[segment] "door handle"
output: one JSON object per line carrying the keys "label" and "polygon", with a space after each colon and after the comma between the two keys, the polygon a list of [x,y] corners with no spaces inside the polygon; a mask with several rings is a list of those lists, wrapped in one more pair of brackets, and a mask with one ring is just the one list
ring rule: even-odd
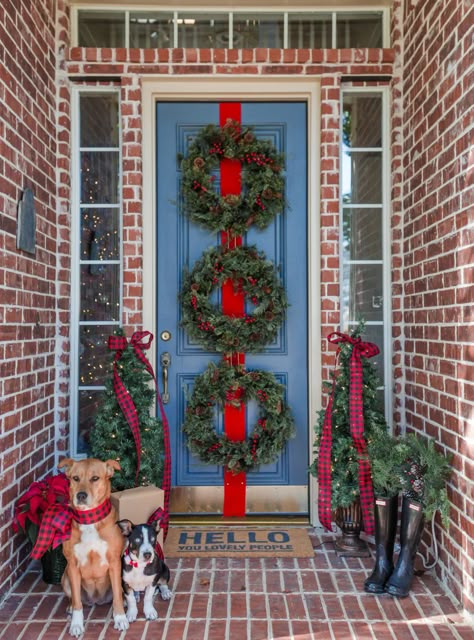
{"label": "door handle", "polygon": [[160,361],[162,369],[162,379],[163,385],[162,400],[163,404],[167,404],[170,398],[168,390],[168,373],[169,367],[171,363],[171,356],[169,352],[163,352],[160,357]]}

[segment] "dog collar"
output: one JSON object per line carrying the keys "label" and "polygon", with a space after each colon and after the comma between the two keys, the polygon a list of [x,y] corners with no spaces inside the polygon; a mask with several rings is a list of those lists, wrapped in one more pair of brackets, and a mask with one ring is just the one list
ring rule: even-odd
{"label": "dog collar", "polygon": [[80,524],[94,524],[100,521],[110,514],[112,509],[112,505],[110,499],[106,499],[103,503],[92,509],[86,510],[81,510],[71,509],[73,519]]}

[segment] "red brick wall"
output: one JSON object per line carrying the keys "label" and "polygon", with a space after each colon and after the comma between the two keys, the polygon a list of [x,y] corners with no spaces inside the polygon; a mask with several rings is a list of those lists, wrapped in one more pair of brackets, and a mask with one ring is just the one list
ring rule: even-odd
{"label": "red brick wall", "polygon": [[[339,328],[339,108],[341,77],[353,74],[391,77],[392,170],[392,303],[396,425],[430,433],[453,453],[456,472],[450,487],[453,522],[449,533],[439,528],[436,535],[441,543],[440,574],[469,611],[474,611],[471,579],[474,508],[468,420],[472,410],[472,389],[469,385],[467,319],[470,279],[467,228],[467,107],[472,101],[472,76],[467,71],[469,18],[458,0],[418,1],[414,8],[395,0],[392,20],[393,50],[182,50],[68,49],[69,20],[66,0],[43,0],[33,3],[5,1],[0,9],[0,35],[7,48],[0,59],[0,96],[8,107],[0,116],[1,159],[0,240],[4,258],[0,267],[1,297],[0,370],[2,469],[3,474],[0,567],[0,584],[4,593],[24,566],[26,549],[10,536],[12,511],[17,494],[54,467],[54,438],[58,455],[67,450],[69,389],[70,211],[70,81],[95,84],[92,74],[120,76],[123,137],[124,323],[127,328],[141,328],[143,291],[142,268],[141,77],[148,74],[171,75],[298,75],[321,80],[321,320],[323,361],[322,378],[327,379],[335,359],[323,336]],[[15,249],[16,207],[22,187],[29,185],[35,190],[38,228],[36,258]],[[55,22],[58,42],[54,46]]]}
{"label": "red brick wall", "polygon": [[[19,574],[18,566],[25,567],[26,549],[12,533],[13,506],[17,497],[32,482],[54,468],[55,454],[55,382],[58,281],[58,234],[56,169],[57,165],[56,111],[55,2],[48,0],[33,2],[6,0],[0,6],[0,98],[2,105],[0,112],[0,319],[0,450],[1,454],[0,523],[0,591],[5,593]],[[24,187],[29,187],[34,191],[36,219],[36,255],[16,249],[17,207]]]}
{"label": "red brick wall", "polygon": [[471,5],[453,0],[430,1],[421,0],[405,8],[403,35],[402,194],[402,302],[403,350],[405,423],[408,428],[435,437],[444,451],[453,454],[453,478],[449,485],[449,496],[452,503],[450,530],[446,531],[438,526],[437,537],[440,544],[440,563],[437,570],[453,593],[470,612],[474,612],[474,560],[472,551],[474,534],[474,434],[473,411],[474,385],[472,312],[473,296],[473,238],[472,219],[473,194],[471,154],[471,185],[468,181],[469,151],[473,143],[472,122],[472,107],[474,103],[474,82],[472,38],[474,34],[474,11]]}

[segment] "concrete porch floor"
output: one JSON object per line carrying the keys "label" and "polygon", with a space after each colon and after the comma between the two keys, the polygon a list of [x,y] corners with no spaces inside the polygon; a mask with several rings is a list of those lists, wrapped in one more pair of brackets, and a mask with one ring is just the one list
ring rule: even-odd
{"label": "concrete porch floor", "polygon": [[[241,558],[170,559],[172,600],[166,602],[157,597],[154,603],[160,617],[155,621],[146,621],[142,616],[125,632],[114,631],[110,606],[85,607],[86,631],[81,640],[370,640],[474,640],[474,627],[468,624],[436,579],[428,573],[415,577],[410,597],[398,600],[387,595],[375,596],[363,593],[363,581],[372,569],[373,559],[339,558],[335,554],[330,533],[321,535],[310,529],[315,554],[313,558],[277,558],[273,559]],[[48,585],[42,581],[38,567],[32,564],[0,607],[0,640],[61,640],[69,638],[66,614],[67,602],[60,587]],[[139,615],[143,615],[140,601]]]}

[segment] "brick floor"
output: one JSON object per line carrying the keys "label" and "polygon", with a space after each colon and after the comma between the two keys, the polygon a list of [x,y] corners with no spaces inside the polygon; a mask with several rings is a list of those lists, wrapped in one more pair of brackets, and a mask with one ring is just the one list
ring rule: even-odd
{"label": "brick floor", "polygon": [[[409,598],[398,600],[387,595],[377,596],[366,594],[361,587],[372,568],[372,559],[338,558],[334,552],[331,535],[319,535],[313,530],[309,530],[316,551],[313,558],[277,558],[273,559],[243,558],[170,559],[172,599],[167,603],[157,597],[155,604],[160,616],[158,621],[146,621],[141,617],[125,632],[114,631],[110,606],[85,608],[86,631],[81,640],[346,640],[474,640],[474,627],[468,624],[433,576],[427,573],[415,578]],[[47,585],[42,581],[37,567],[33,564],[0,606],[0,640],[61,640],[69,638],[66,616],[67,603],[60,587]]]}

